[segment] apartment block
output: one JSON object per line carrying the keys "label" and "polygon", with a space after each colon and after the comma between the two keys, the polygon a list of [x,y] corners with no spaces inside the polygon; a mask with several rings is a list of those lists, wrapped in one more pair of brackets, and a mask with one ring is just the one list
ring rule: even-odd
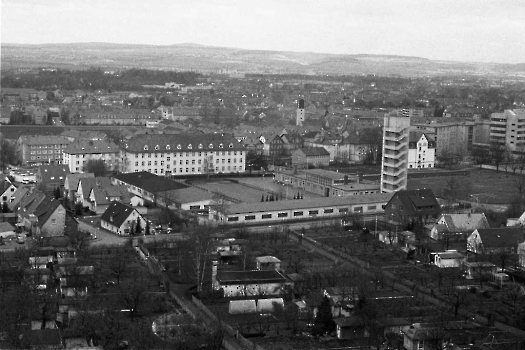
{"label": "apartment block", "polygon": [[490,142],[495,142],[506,145],[513,153],[523,152],[525,144],[525,109],[517,109],[513,110],[506,110],[502,113],[492,113],[490,120]]}
{"label": "apartment block", "polygon": [[71,143],[64,149],[62,162],[69,167],[69,171],[72,173],[82,173],[88,161],[93,160],[103,160],[108,170],[118,170],[118,162],[120,158],[120,150],[117,145],[106,141],[79,141]]}
{"label": "apartment block", "polygon": [[62,154],[64,149],[68,146],[70,142],[67,138],[60,136],[28,136],[24,135],[19,137],[17,141],[17,147],[22,165],[60,164],[62,163]]}
{"label": "apartment block", "polygon": [[419,124],[412,124],[412,130],[422,131],[427,135],[433,137],[436,144],[436,157],[447,154],[462,157],[467,156],[471,150],[474,139],[474,134],[475,122],[466,122],[449,122],[441,123]]}
{"label": "apartment block", "polygon": [[243,146],[233,136],[224,134],[164,134],[160,135],[138,135],[124,143],[120,150],[120,170],[124,173],[146,171],[157,175],[174,176],[217,173],[244,173],[245,169],[246,152]]}

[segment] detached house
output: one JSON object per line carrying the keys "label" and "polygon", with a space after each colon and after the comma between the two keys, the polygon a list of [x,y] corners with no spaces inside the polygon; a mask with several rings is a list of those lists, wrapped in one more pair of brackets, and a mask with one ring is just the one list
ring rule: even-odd
{"label": "detached house", "polygon": [[36,181],[39,187],[46,193],[52,193],[57,188],[59,188],[62,194],[65,182],[66,176],[70,173],[67,165],[42,165],[38,167],[36,175]]}
{"label": "detached house", "polygon": [[480,229],[486,229],[491,228],[484,213],[468,213],[466,214],[442,214],[434,225],[430,229],[430,237],[436,240],[448,235],[463,234],[470,234],[473,230]]}
{"label": "detached house", "polygon": [[146,225],[146,221],[137,210],[120,202],[114,201],[108,207],[101,217],[101,227],[119,235],[130,235],[135,231],[138,220],[142,229],[145,229]]}
{"label": "detached house", "polygon": [[73,174],[71,173],[66,176],[66,179],[64,185],[64,197],[68,198],[69,200],[74,202],[75,200],[79,181],[83,178],[93,178],[95,177],[93,173],[77,173]]}
{"label": "detached house", "polygon": [[424,225],[429,222],[436,220],[441,213],[441,208],[431,189],[419,189],[417,190],[401,190],[395,193],[385,207],[385,218],[389,221],[404,226],[415,223],[419,223]]}
{"label": "detached house", "polygon": [[30,232],[34,235],[42,237],[56,236],[60,236],[64,235],[65,216],[65,208],[61,205],[59,201],[39,191],[35,191],[22,198],[16,211],[18,218],[19,226],[24,227],[26,231]]}
{"label": "detached house", "polygon": [[129,205],[130,203],[130,196],[125,186],[113,186],[109,178],[103,177],[93,179],[96,180],[95,181],[90,190],[88,196],[90,210],[98,215],[103,214],[112,201],[117,201]]}
{"label": "detached house", "polygon": [[487,254],[504,252],[513,253],[518,253],[518,245],[519,245],[525,242],[525,237],[522,228],[516,228],[502,227],[504,228],[482,229],[474,230],[467,239],[467,250],[476,254],[481,253]]}

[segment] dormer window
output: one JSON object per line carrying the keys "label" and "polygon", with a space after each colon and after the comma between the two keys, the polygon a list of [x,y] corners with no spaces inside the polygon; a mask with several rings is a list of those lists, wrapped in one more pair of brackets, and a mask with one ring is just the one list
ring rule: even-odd
{"label": "dormer window", "polygon": [[188,149],[192,149],[192,145],[190,143],[188,146]]}
{"label": "dormer window", "polygon": [[159,145],[156,145],[155,148],[155,150],[159,150]]}
{"label": "dormer window", "polygon": [[146,144],[144,147],[145,152],[146,151],[148,150],[148,146]]}
{"label": "dormer window", "polygon": [[209,148],[213,148],[213,144],[209,144]]}
{"label": "dormer window", "polygon": [[229,144],[229,148],[233,148],[234,147],[233,144]]}
{"label": "dormer window", "polygon": [[202,149],[203,147],[202,143],[201,145],[200,143],[198,146],[198,149]]}
{"label": "dormer window", "polygon": [[219,144],[219,148],[223,148],[225,146],[222,144],[223,143]]}
{"label": "dormer window", "polygon": [[169,150],[170,150],[170,145],[166,145],[166,149]]}
{"label": "dormer window", "polygon": [[179,143],[177,146],[177,149],[181,150],[179,149],[181,149],[181,145]]}
{"label": "dormer window", "polygon": [[128,144],[125,144],[125,148],[127,149],[128,148]]}

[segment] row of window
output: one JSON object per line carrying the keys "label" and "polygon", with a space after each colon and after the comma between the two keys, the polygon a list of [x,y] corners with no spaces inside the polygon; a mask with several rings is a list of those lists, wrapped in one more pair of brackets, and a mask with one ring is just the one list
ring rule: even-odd
{"label": "row of window", "polygon": [[[293,217],[298,217],[306,215],[306,214],[312,216],[319,215],[320,210],[314,209],[315,210],[301,211],[293,211],[292,213]],[[232,216],[227,218],[227,222],[234,222],[239,221],[239,216]],[[244,218],[245,221],[255,220],[257,216],[253,215],[245,215]],[[354,207],[352,212],[359,213],[363,213],[363,206],[359,207]],[[284,218],[288,217],[288,212],[282,212],[277,214],[277,218]],[[273,214],[269,213],[267,214],[262,214],[260,219],[271,219]],[[377,205],[370,205],[366,207],[368,211],[374,211],[377,209]],[[328,209],[324,209],[323,212],[325,214],[330,214],[334,213],[333,207]],[[340,213],[347,213],[349,210],[349,208],[339,208],[338,211]]]}
{"label": "row of window", "polygon": [[43,150],[41,151],[31,151],[30,154],[49,154],[47,153],[51,154],[55,153],[57,154],[61,154],[61,151],[59,150],[54,151],[52,150]]}
{"label": "row of window", "polygon": [[[156,150],[160,150],[161,146],[157,145],[153,147]],[[200,144],[196,146],[198,149],[202,149],[204,145]],[[176,149],[182,149],[182,145],[180,144],[179,143],[176,147]],[[171,148],[171,146],[170,145],[166,145],[165,148],[166,150],[170,150]],[[192,144],[190,144],[186,146],[188,149],[192,149],[193,148]],[[222,143],[217,146],[220,148],[224,148],[224,143],[223,145]],[[214,145],[209,143],[208,148],[214,148]],[[146,144],[143,149],[146,150],[150,149],[149,148],[148,144],[147,146]],[[230,148],[234,148],[234,146],[231,142],[228,146]]]}
{"label": "row of window", "polygon": [[[194,157],[197,155],[200,157],[204,156],[213,155],[215,154],[217,156],[221,155],[223,156],[228,155],[228,156],[232,155],[236,156],[238,151],[217,151],[215,152],[188,152],[166,153],[153,153],[153,158],[158,158],[160,154],[160,158],[165,158],[163,157],[170,158],[172,154],[175,157],[182,157],[184,156],[189,157]],[[137,153],[135,156],[138,158],[152,158],[152,153]],[[243,155],[243,151],[239,151],[239,155],[241,156]]]}
{"label": "row of window", "polygon": [[64,145],[60,144],[61,145],[56,144],[58,145],[31,145],[30,148],[33,149],[50,148],[55,148],[57,149],[66,147],[68,145]]}
{"label": "row of window", "polygon": [[[236,167],[238,166],[224,166],[220,167],[215,167],[215,172],[231,172],[244,171],[242,166]],[[173,172],[168,164],[166,169],[153,169],[149,168],[140,170],[141,169],[135,169],[134,172],[145,171],[156,174],[163,174]],[[178,168],[179,172],[174,166],[173,171],[175,173],[200,173],[203,169],[200,167],[194,168],[196,167],[188,168]],[[213,168],[211,168],[211,169],[213,173]]]}
{"label": "row of window", "polygon": [[48,156],[44,155],[42,156],[31,156],[31,160],[40,159],[59,159],[63,158],[59,155],[58,155],[54,157],[52,156],[54,155],[50,155]]}

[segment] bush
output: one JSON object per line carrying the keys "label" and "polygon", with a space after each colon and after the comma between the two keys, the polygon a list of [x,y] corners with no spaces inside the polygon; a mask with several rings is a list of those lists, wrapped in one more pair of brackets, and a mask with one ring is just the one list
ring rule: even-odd
{"label": "bush", "polygon": [[475,286],[471,286],[473,287],[470,287],[470,292],[474,294],[477,293],[477,288]]}
{"label": "bush", "polygon": [[482,294],[483,297],[487,298],[491,298],[490,292],[487,290],[485,290]]}

